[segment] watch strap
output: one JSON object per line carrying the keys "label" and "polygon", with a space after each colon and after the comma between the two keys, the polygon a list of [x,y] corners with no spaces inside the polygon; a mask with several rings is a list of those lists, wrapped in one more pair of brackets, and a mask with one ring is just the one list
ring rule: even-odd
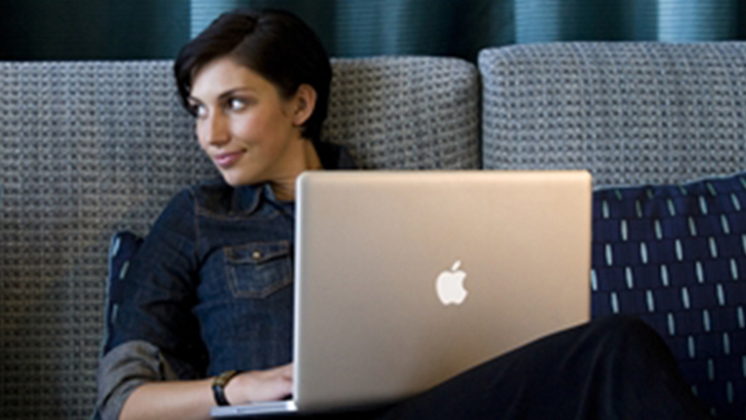
{"label": "watch strap", "polygon": [[229,406],[230,404],[226,398],[225,393],[225,387],[231,379],[237,375],[239,371],[234,370],[230,370],[222,373],[214,378],[212,386],[215,401],[218,406]]}

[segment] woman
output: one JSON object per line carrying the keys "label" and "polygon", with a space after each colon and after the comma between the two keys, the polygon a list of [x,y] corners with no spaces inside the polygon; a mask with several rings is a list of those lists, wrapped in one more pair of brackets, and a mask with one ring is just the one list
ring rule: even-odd
{"label": "woman", "polygon": [[[315,34],[301,21],[288,13],[273,11],[237,11],[223,15],[181,51],[173,67],[182,101],[195,117],[198,142],[219,169],[222,179],[197,185],[177,195],[160,216],[131,265],[112,322],[112,328],[98,372],[98,407],[103,419],[200,419],[209,417],[209,407],[218,404],[239,404],[287,398],[292,390],[291,345],[292,296],[290,255],[294,229],[295,178],[305,170],[353,169],[352,159],[342,148],[318,142],[326,114],[331,74],[329,59]],[[708,418],[678,373],[665,345],[654,332],[635,319],[612,318],[550,336],[475,368],[427,392],[393,406],[348,416],[401,419],[438,418]],[[223,384],[212,390],[218,376]]]}

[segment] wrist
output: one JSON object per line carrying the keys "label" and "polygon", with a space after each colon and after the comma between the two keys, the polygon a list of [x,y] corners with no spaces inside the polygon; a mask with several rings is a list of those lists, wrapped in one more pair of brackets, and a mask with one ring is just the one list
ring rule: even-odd
{"label": "wrist", "polygon": [[246,375],[242,373],[238,373],[224,386],[224,393],[226,398],[231,405],[241,405],[250,403],[250,399],[246,394],[246,383],[245,385]]}

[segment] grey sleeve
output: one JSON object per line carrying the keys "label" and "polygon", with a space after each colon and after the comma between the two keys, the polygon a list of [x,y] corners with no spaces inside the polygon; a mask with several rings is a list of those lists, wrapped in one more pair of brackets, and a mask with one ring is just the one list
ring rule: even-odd
{"label": "grey sleeve", "polygon": [[146,383],[154,381],[174,380],[178,379],[171,367],[157,347],[150,343],[138,340],[125,342],[108,352],[101,360],[97,372],[97,386],[98,390],[96,406],[102,420],[117,420],[125,401],[136,388]]}

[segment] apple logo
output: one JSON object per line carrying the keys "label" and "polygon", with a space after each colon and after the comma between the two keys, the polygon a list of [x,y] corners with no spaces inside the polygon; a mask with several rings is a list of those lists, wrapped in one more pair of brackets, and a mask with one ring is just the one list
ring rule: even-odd
{"label": "apple logo", "polygon": [[468,293],[463,284],[467,274],[463,270],[459,270],[461,263],[458,259],[453,265],[449,271],[444,271],[438,276],[436,284],[436,291],[439,298],[444,305],[449,305],[453,304],[460,305],[465,300]]}

